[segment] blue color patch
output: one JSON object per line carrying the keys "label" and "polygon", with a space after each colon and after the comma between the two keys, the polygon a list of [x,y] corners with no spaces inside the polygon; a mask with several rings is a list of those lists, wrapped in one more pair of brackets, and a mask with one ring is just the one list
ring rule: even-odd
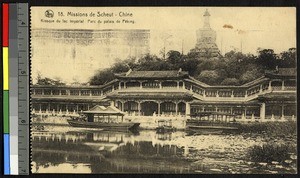
{"label": "blue color patch", "polygon": [[10,175],[10,141],[9,136],[10,138],[9,134],[4,134],[4,174],[6,175]]}

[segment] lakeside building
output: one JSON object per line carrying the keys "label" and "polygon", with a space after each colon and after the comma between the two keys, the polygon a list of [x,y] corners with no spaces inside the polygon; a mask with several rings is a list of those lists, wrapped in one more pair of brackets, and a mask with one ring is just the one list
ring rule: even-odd
{"label": "lakeside building", "polygon": [[296,120],[296,100],[296,68],[279,68],[278,70],[265,72],[265,75],[252,81],[240,86],[211,86],[199,81],[188,75],[188,72],[180,70],[176,71],[134,71],[130,70],[125,73],[115,74],[116,79],[104,85],[98,86],[51,86],[35,85],[31,86],[32,113],[39,115],[49,115],[66,116],[77,115],[81,112],[89,109],[96,105],[101,105],[105,106],[112,105],[126,113],[125,118],[138,118],[143,119],[166,118],[184,120],[190,117],[191,114],[203,111],[213,111],[231,114],[235,114],[237,121],[275,121]]}

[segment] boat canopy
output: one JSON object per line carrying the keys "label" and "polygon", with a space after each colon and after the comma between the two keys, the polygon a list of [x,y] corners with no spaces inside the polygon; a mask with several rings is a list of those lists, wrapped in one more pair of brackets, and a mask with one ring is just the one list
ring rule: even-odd
{"label": "boat canopy", "polygon": [[191,115],[192,116],[201,116],[199,117],[214,115],[220,115],[231,116],[235,116],[237,115],[223,112],[214,112],[208,111],[204,111],[202,112],[198,112]]}
{"label": "boat canopy", "polygon": [[106,107],[97,105],[95,106],[89,110],[88,111],[84,111],[81,113],[85,114],[89,114],[106,115],[116,115],[123,116],[126,114],[117,108],[113,106],[110,106]]}

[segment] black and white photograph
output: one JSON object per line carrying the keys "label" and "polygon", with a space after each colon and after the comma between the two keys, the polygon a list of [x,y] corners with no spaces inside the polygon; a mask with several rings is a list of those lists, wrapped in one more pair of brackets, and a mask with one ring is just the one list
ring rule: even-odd
{"label": "black and white photograph", "polygon": [[31,81],[30,85],[31,151],[31,173],[36,174],[52,173],[89,174],[254,174],[297,174],[297,107],[296,8],[292,7],[163,7],[93,7],[31,6],[30,11],[30,45]]}

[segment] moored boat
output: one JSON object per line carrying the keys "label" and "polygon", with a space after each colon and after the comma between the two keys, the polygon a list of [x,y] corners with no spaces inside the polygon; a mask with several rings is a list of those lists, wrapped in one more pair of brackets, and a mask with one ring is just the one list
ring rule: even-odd
{"label": "moored boat", "polygon": [[74,120],[68,120],[69,125],[70,125],[74,127],[78,127],[95,128],[100,128],[106,130],[106,129],[111,130],[124,130],[137,129],[139,127],[140,123],[130,123],[132,122],[124,123],[108,123],[94,122],[90,122]]}
{"label": "moored boat", "polygon": [[167,120],[169,121],[165,120],[158,120],[158,127],[156,127],[156,131],[159,133],[173,132],[176,131],[176,128],[172,126],[172,120]]}
{"label": "moored boat", "polygon": [[93,128],[99,128],[105,130],[121,130],[119,131],[128,130],[135,130],[139,127],[140,123],[139,123],[124,121],[123,116],[124,118],[124,113],[118,109],[112,106],[105,107],[96,105],[96,106],[91,109],[87,111],[83,111],[79,117],[69,119],[68,121],[69,125],[74,127]]}
{"label": "moored boat", "polygon": [[221,133],[224,131],[234,131],[238,130],[237,124],[238,124],[235,120],[235,115],[233,114],[224,113],[220,112],[199,112],[192,115],[191,114],[191,119],[186,122],[187,129],[191,130],[195,132],[206,133]]}

